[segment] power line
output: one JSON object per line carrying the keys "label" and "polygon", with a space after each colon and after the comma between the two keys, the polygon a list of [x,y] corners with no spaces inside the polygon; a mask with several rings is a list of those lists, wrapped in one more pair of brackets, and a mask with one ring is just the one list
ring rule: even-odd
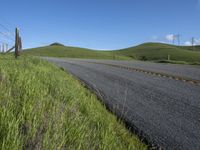
{"label": "power line", "polygon": [[[0,38],[2,34],[4,38],[3,37],[3,41],[5,41],[5,37],[7,40],[6,41],[8,40],[14,42],[16,41],[14,39],[15,35],[12,31],[11,29],[10,31],[11,27],[12,26],[14,26],[10,23],[8,23],[10,22],[6,20],[8,19],[3,18],[5,17],[0,16],[1,20],[0,27],[6,31],[7,32],[4,32],[0,31]],[[10,42],[3,42],[6,43],[10,43]],[[2,23],[3,20],[4,23]]]}

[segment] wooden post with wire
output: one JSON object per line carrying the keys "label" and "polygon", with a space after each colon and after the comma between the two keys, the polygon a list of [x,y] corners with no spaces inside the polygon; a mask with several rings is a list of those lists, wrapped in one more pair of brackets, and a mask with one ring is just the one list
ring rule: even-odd
{"label": "wooden post with wire", "polygon": [[19,37],[19,49],[21,52],[22,48],[22,43],[20,35]]}
{"label": "wooden post with wire", "polygon": [[19,30],[20,29],[16,28],[15,35],[15,57],[16,59],[19,55],[20,57],[20,52],[22,49],[22,44],[21,37],[19,35]]}
{"label": "wooden post with wire", "polygon": [[16,59],[19,55],[19,30],[20,29],[16,28],[15,33],[15,57]]}

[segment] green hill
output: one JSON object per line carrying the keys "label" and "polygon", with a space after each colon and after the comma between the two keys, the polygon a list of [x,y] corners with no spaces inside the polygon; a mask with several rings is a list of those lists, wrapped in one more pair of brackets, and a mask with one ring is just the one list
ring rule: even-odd
{"label": "green hill", "polygon": [[[168,59],[168,55],[170,55],[170,59],[174,61],[184,61],[192,63],[196,62],[200,62],[200,52],[196,51],[190,51],[191,47],[181,47],[172,45],[157,43],[146,43],[135,47],[131,47],[129,48],[116,51],[117,54],[123,55],[129,57],[130,57],[141,60],[148,60],[152,61],[159,60],[166,60]],[[200,47],[198,46],[194,48],[197,49]]]}
{"label": "green hill", "polygon": [[195,47],[189,46],[181,46],[181,48],[188,50],[200,52],[200,46],[199,45],[197,46],[193,46]]}
{"label": "green hill", "polygon": [[24,52],[22,53],[36,56],[40,56],[57,57],[61,57],[78,58],[82,58],[99,59],[115,59],[126,60],[131,58],[123,55],[117,54],[116,53],[112,51],[101,51],[88,49],[75,47],[64,46],[57,44],[51,44],[50,46],[35,48],[22,51]]}
{"label": "green hill", "polygon": [[74,47],[69,47],[58,43],[54,43],[49,46],[24,50],[23,54],[27,54],[37,56],[59,57],[79,58],[100,59],[110,59],[129,60],[134,59],[138,60],[159,61],[167,60],[169,55],[172,63],[182,62],[193,63],[200,63],[200,46],[195,46],[194,50],[192,47],[186,46],[176,46],[167,44],[157,43],[148,43],[142,44],[137,46],[119,50],[101,51],[82,48]]}

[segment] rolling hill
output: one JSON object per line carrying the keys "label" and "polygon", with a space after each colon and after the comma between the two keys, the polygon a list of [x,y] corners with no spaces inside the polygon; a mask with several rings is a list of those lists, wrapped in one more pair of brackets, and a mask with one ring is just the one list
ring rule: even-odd
{"label": "rolling hill", "polygon": [[195,46],[194,50],[192,47],[186,46],[176,46],[167,44],[157,43],[145,43],[137,46],[119,50],[101,51],[82,48],[65,46],[61,44],[57,43],[53,44],[49,46],[36,48],[26,50],[22,53],[37,56],[59,57],[78,58],[100,59],[108,59],[129,60],[134,59],[138,60],[142,60],[155,61],[166,60],[168,59],[168,55],[170,56],[170,60],[176,62],[174,61],[193,63],[199,63],[200,61],[200,46]]}
{"label": "rolling hill", "polygon": [[127,60],[132,58],[119,54],[115,54],[115,52],[113,51],[101,51],[88,49],[75,47],[64,46],[60,44],[51,44],[50,46],[35,48],[22,51],[24,52],[22,53],[36,56],[41,56],[56,57],[60,57],[77,58],[81,58],[98,59],[114,59]]}
{"label": "rolling hill", "polygon": [[[143,60],[148,60],[152,61],[157,60],[166,60],[168,59],[168,55],[170,55],[170,59],[176,61],[196,62],[200,62],[200,52],[198,51],[191,51],[191,48],[193,47],[187,47],[170,45],[166,44],[158,43],[146,43],[135,47],[131,47],[129,48],[116,51],[117,54],[123,55],[128,57],[132,57],[136,59]],[[199,46],[196,46],[195,49],[199,49]]]}

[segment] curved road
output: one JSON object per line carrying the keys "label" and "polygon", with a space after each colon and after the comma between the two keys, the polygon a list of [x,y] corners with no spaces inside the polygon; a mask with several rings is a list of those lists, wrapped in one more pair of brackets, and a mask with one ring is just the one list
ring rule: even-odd
{"label": "curved road", "polygon": [[97,60],[66,59],[49,58],[43,58],[59,66],[64,68],[73,74],[97,92],[102,97],[102,101],[119,117],[123,118],[131,126],[143,137],[145,137],[149,142],[158,144],[160,146],[165,149],[198,150],[200,149],[200,85],[173,79],[174,78],[168,78],[158,75],[149,74],[144,72],[117,67],[112,65],[132,67],[133,68],[137,68],[153,72],[158,72],[175,76],[192,79],[199,81],[200,79],[200,67],[190,66],[149,63],[134,61],[119,61]]}

